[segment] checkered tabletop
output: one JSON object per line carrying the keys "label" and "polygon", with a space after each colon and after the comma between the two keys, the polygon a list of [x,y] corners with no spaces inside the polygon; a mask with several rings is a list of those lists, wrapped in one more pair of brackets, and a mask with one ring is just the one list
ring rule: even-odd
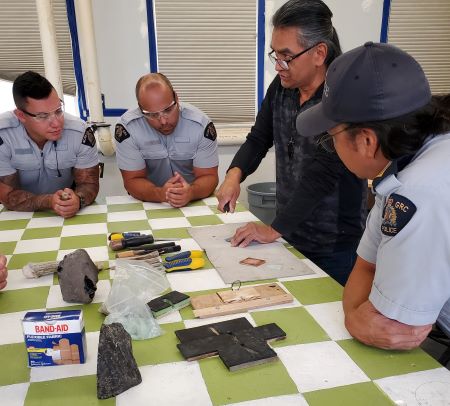
{"label": "checkered tabletop", "polygon": [[[98,401],[96,395],[96,366],[99,331],[104,317],[97,310],[108,295],[114,275],[114,270],[102,270],[93,303],[86,305],[71,305],[63,301],[56,275],[26,280],[20,268],[28,263],[63,259],[64,255],[78,248],[84,248],[94,261],[108,261],[112,267],[114,254],[107,246],[107,235],[112,232],[131,231],[152,232],[156,238],[178,238],[183,250],[200,248],[187,231],[188,227],[255,221],[255,217],[240,204],[235,214],[221,214],[216,210],[217,200],[210,197],[178,210],[164,204],[143,203],[126,196],[108,198],[84,209],[76,217],[66,220],[49,213],[23,213],[7,211],[0,204],[0,251],[7,256],[9,273],[7,289],[0,292],[0,403],[6,405],[123,405],[218,405],[227,404],[284,406],[289,405],[434,405],[450,405],[450,372],[420,349],[405,352],[385,351],[367,347],[352,339],[344,327],[341,299],[342,288],[308,260],[303,259],[316,272],[311,275],[278,280],[295,298],[294,303],[219,318],[195,319],[190,306],[158,319],[165,332],[158,338],[133,342],[133,352],[143,379],[141,384],[112,399]],[[176,347],[177,341],[173,331],[244,316],[255,326],[275,322],[287,333],[287,339],[271,344],[279,356],[278,361],[229,373],[218,357],[189,362],[185,361]],[[21,320],[27,310],[83,309],[88,351],[86,364],[28,368],[26,351],[22,333]],[[206,261],[205,269],[168,275],[171,288],[193,296],[227,288],[210,262]]]}

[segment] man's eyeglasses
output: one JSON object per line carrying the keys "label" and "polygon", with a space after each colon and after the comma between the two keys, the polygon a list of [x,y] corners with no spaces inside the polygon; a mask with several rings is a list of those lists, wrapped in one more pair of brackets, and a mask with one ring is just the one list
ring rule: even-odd
{"label": "man's eyeglasses", "polygon": [[65,102],[61,101],[61,106],[56,109],[50,112],[31,113],[23,109],[20,109],[22,112],[31,117],[35,120],[39,122],[48,122],[52,120],[53,116],[57,118],[59,118],[63,117],[64,113],[64,103]]}
{"label": "man's eyeglasses", "polygon": [[174,99],[172,103],[169,106],[162,110],[158,112],[151,112],[144,110],[141,107],[141,113],[146,117],[153,120],[157,120],[163,117],[167,118],[175,109],[175,107],[177,104],[176,100]]}
{"label": "man's eyeglasses", "polygon": [[287,56],[283,59],[277,58],[276,55],[275,50],[272,50],[268,55],[269,58],[275,66],[277,62],[281,69],[286,70],[290,69],[289,68],[289,63],[293,61],[295,59],[299,57],[313,48],[320,44],[320,42],[304,50],[297,54],[291,56]]}
{"label": "man's eyeglasses", "polygon": [[335,136],[340,133],[345,131],[350,127],[346,127],[342,129],[333,134],[332,134],[328,132],[323,133],[317,140],[317,145],[321,145],[324,150],[331,153],[335,152],[334,137]]}

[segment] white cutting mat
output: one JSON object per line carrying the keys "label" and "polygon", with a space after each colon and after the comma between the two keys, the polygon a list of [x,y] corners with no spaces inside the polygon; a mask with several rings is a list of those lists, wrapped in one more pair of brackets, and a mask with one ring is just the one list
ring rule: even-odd
{"label": "white cutting mat", "polygon": [[[230,283],[239,280],[243,282],[306,275],[315,273],[304,262],[293,254],[280,242],[275,242],[267,244],[253,244],[245,248],[233,247],[225,240],[234,235],[236,229],[245,224],[224,224],[226,225],[199,227],[188,229],[189,233],[206,252],[207,256],[225,283]],[[253,258],[266,261],[263,265],[255,266],[242,264],[239,262],[247,258]]]}

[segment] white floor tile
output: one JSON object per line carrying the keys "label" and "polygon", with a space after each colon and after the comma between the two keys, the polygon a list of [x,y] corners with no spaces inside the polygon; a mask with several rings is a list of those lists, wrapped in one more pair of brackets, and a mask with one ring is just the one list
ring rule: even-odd
{"label": "white floor tile", "polygon": [[211,197],[203,199],[203,201],[206,205],[213,206],[217,206],[218,204],[218,199],[215,197]]}
{"label": "white floor tile", "polygon": [[281,396],[248,401],[244,402],[230,404],[229,406],[308,406],[308,404],[301,393],[298,394]]}
{"label": "white floor tile", "polygon": [[25,230],[23,229],[19,229],[21,230],[16,230],[0,231],[0,242],[4,242],[19,241],[21,238]]}
{"label": "white floor tile", "polygon": [[129,195],[124,195],[122,196],[110,196],[105,198],[106,200],[107,205],[122,204],[134,203],[141,202]]}
{"label": "white floor tile", "polygon": [[43,277],[37,278],[29,279],[24,276],[21,269],[12,270],[14,269],[8,269],[8,274],[7,285],[4,290],[11,290],[20,289],[33,288],[43,286],[49,286],[53,285],[53,274],[49,275],[41,276]]}
{"label": "white floor tile", "polygon": [[[92,261],[96,262],[97,261],[107,261],[109,258],[108,248],[106,246],[104,247],[94,247],[84,248],[84,249],[89,255]],[[71,249],[73,250],[61,250],[59,251],[57,256],[57,260],[62,260],[66,254],[72,253],[76,249]]]}
{"label": "white floor tile", "polygon": [[107,225],[106,223],[96,223],[92,224],[72,225],[64,226],[61,233],[61,237],[77,236],[84,235],[108,234]]}
{"label": "white floor tile", "polygon": [[208,215],[212,215],[215,213],[207,206],[193,206],[191,207],[184,207],[180,209],[186,217],[201,216]]}
{"label": "white floor tile", "polygon": [[78,214],[82,215],[89,214],[96,214],[107,213],[107,205],[89,205],[79,211]]}
{"label": "white floor tile", "polygon": [[72,377],[90,375],[95,375],[97,372],[97,356],[98,350],[99,332],[86,333],[87,355],[85,364],[63,365],[31,368],[31,382],[47,381]]}
{"label": "white floor tile", "polygon": [[199,269],[194,271],[176,272],[170,273],[167,275],[170,284],[173,290],[177,290],[181,292],[186,292],[203,290],[224,288],[228,286],[222,280],[216,270],[212,269]]}
{"label": "white floor tile", "polygon": [[29,222],[27,226],[27,228],[34,228],[53,227],[62,227],[64,223],[64,218],[60,217],[48,217],[46,218],[32,218]]}
{"label": "white floor tile", "polygon": [[194,239],[190,238],[188,239],[182,239],[178,241],[177,240],[177,244],[181,246],[181,251],[194,250],[202,250],[202,249],[199,245]]}
{"label": "white floor tile", "polygon": [[[0,335],[0,345],[24,342],[24,338],[21,321],[25,314],[29,311],[24,311],[20,312],[10,313],[4,314],[0,314],[0,324],[2,327],[2,331]],[[32,311],[45,311],[45,309],[36,309]]]}
{"label": "white floor tile", "polygon": [[27,219],[31,219],[34,213],[35,212],[25,212],[9,211],[5,211],[0,213],[0,221],[8,220]]}
{"label": "white floor tile", "polygon": [[336,302],[332,302],[305,306],[306,309],[326,332],[333,341],[348,339],[352,337],[345,327],[344,322],[344,314],[341,301]]}
{"label": "white floor tile", "polygon": [[301,393],[334,387],[338,386],[371,381],[337,343],[331,341],[289,346],[277,348],[276,352],[291,376]]}
{"label": "white floor tile", "polygon": [[170,209],[173,207],[168,203],[164,202],[164,203],[143,202],[143,206],[145,210],[155,210],[166,209]]}
{"label": "white floor tile", "polygon": [[439,368],[430,370],[412,373],[404,375],[389,377],[373,381],[379,386],[388,394],[391,399],[399,405],[416,406],[450,406],[450,376],[449,371],[444,368]]}
{"label": "white floor tile", "polygon": [[150,366],[146,366],[139,368],[142,376],[142,383],[117,396],[116,401],[116,406],[127,406],[131,405],[136,406],[158,405],[183,406],[189,405],[194,406],[210,406],[211,402],[199,366],[197,362],[179,362]]}
{"label": "white floor tile", "polygon": [[28,383],[22,383],[6,386],[0,387],[0,398],[3,405],[12,406],[23,406],[28,389],[30,384]]}
{"label": "white floor tile", "polygon": [[49,238],[26,240],[22,240],[18,242],[14,250],[14,254],[29,253],[37,252],[56,251],[60,248],[60,237],[55,237],[53,238]]}
{"label": "white floor tile", "polygon": [[[61,290],[59,285],[55,285],[50,287],[50,291],[47,300],[46,308],[50,309],[59,307],[63,307],[74,306],[81,303],[69,303],[64,301],[62,297]],[[109,293],[111,286],[109,280],[99,280],[97,284],[97,289],[92,303],[103,303],[106,299]]]}
{"label": "white floor tile", "polygon": [[112,212],[107,214],[107,222],[118,222],[122,221],[143,220],[147,220],[147,216],[145,211],[143,210],[135,210],[137,211],[132,211]]}
{"label": "white floor tile", "polygon": [[256,221],[260,220],[250,212],[236,212],[234,213],[228,213],[220,214],[216,215],[226,224],[235,223],[243,223]]}
{"label": "white floor tile", "polygon": [[166,218],[154,219],[150,219],[149,222],[150,225],[153,230],[161,229],[178,228],[191,227],[191,225],[188,220],[184,217],[175,217],[173,218]]}

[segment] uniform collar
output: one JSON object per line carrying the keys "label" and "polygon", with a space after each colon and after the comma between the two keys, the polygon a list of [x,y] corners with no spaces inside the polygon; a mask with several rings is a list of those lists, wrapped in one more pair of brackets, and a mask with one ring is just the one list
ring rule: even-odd
{"label": "uniform collar", "polygon": [[372,182],[372,187],[375,192],[381,192],[379,189],[381,183],[392,175],[395,177],[401,171],[411,162],[415,155],[414,153],[410,155],[406,155],[397,159],[393,160],[390,165],[375,178]]}

